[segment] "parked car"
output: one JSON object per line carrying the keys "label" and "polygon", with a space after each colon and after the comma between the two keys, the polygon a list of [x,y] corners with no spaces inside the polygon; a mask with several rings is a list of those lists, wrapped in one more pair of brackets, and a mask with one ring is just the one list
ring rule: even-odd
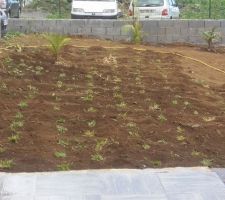
{"label": "parked car", "polygon": [[23,1],[19,0],[0,0],[0,8],[3,9],[10,18],[19,18],[21,11],[21,2]]}
{"label": "parked car", "polygon": [[111,19],[116,19],[118,16],[118,5],[117,0],[68,0],[68,2],[72,2],[71,17],[73,19],[91,18],[95,18],[100,19],[100,18]]}
{"label": "parked car", "polygon": [[7,32],[8,18],[4,10],[0,9],[0,14],[1,28],[1,37],[3,37],[6,33]]}
{"label": "parked car", "polygon": [[134,1],[132,0],[129,7],[129,15],[132,16],[134,15],[136,18],[141,19],[174,19],[179,18],[180,14],[180,12],[175,0],[140,0]]}

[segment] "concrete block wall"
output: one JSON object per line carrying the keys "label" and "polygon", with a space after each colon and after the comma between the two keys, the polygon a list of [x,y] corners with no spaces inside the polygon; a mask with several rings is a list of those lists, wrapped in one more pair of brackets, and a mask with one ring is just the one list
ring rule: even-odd
{"label": "concrete block wall", "polygon": [[[76,35],[95,36],[95,37],[113,40],[129,40],[129,33],[123,30],[125,25],[133,23],[129,20],[106,20],[104,19],[100,20],[94,19],[72,20],[50,20],[42,19],[38,20],[28,19],[9,19],[8,31],[16,31],[24,33],[55,33],[72,35]],[[146,20],[141,22],[144,33],[144,42],[155,43],[184,43],[201,44],[205,44],[205,42],[202,38],[202,33],[215,27],[217,28],[217,31],[221,33],[221,38],[218,44],[223,45],[225,44],[225,20]]]}

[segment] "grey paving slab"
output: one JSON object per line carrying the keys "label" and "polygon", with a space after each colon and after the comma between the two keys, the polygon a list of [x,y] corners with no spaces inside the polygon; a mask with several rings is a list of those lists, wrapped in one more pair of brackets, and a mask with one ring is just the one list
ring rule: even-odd
{"label": "grey paving slab", "polygon": [[134,170],[122,169],[124,170],[89,170],[65,172],[31,173],[20,173],[14,174],[0,173],[0,200],[191,200],[225,200],[225,186],[216,173],[211,171],[206,168],[173,168],[169,169],[156,169]]}

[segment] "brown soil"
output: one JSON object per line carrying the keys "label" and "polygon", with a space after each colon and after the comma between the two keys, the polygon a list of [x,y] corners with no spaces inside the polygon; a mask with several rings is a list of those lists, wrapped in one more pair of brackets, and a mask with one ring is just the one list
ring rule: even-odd
{"label": "brown soil", "polygon": [[[0,58],[0,165],[1,171],[10,171],[14,172],[23,171],[51,171],[59,169],[58,165],[64,164],[71,169],[168,167],[209,165],[215,167],[225,167],[225,74],[209,68],[199,63],[171,54],[160,53],[157,51],[178,52],[184,55],[196,58],[221,69],[225,71],[225,62],[224,54],[205,52],[198,47],[179,46],[138,46],[93,39],[73,38],[72,45],[91,46],[86,48],[68,46],[63,50],[60,61],[54,65],[53,57],[47,48],[23,48],[21,52],[14,46],[9,52],[1,49]],[[37,36],[28,35],[11,40],[9,44],[29,45],[42,45],[46,43],[43,39]],[[1,166],[2,161],[13,160],[13,166],[8,169]],[[19,141],[10,141],[11,135],[20,135]],[[24,122],[22,127],[11,128],[18,122]],[[22,101],[27,102],[27,107],[17,105]],[[139,51],[132,48],[145,48],[147,51]],[[10,45],[2,42],[1,47]],[[112,49],[105,47],[125,47]],[[18,117],[18,111],[24,116]],[[56,156],[56,152],[61,152]]]}

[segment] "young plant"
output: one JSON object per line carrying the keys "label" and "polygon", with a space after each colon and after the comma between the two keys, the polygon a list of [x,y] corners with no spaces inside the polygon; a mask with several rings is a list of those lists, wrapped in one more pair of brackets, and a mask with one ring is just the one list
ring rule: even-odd
{"label": "young plant", "polygon": [[64,152],[59,152],[57,150],[54,154],[55,157],[60,158],[65,158],[66,157],[66,153]]}
{"label": "young plant", "polygon": [[208,47],[206,48],[210,51],[212,51],[214,48],[214,42],[216,42],[220,39],[220,35],[217,31],[216,33],[216,27],[213,27],[210,31],[206,31],[202,33],[203,40],[204,39],[207,43]]}
{"label": "young plant", "polygon": [[91,160],[95,161],[99,161],[97,162],[102,161],[104,160],[104,159],[102,155],[98,154],[93,154],[95,155],[91,155]]}
{"label": "young plant", "polygon": [[67,132],[69,130],[67,128],[61,125],[56,125],[57,131],[61,134],[63,134]]}
{"label": "young plant", "polygon": [[44,37],[50,44],[49,48],[53,55],[54,55],[56,63],[58,61],[59,57],[59,55],[60,53],[63,48],[64,47],[69,44],[69,43],[71,39],[63,35],[55,34],[45,34]]}
{"label": "young plant", "polygon": [[17,105],[22,109],[24,109],[28,107],[28,105],[26,101],[22,101]]}
{"label": "young plant", "polygon": [[94,120],[87,122],[89,127],[92,128],[96,126],[96,121]]}
{"label": "young plant", "polygon": [[13,143],[18,143],[19,139],[20,139],[20,135],[17,133],[18,134],[14,134],[9,137],[8,138],[9,141]]}
{"label": "young plant", "polygon": [[12,168],[13,164],[14,166],[13,160],[0,160],[0,169],[8,169]]}
{"label": "young plant", "polygon": [[57,169],[60,171],[67,171],[71,170],[72,164],[70,163],[64,163],[57,165]]}
{"label": "young plant", "polygon": [[139,21],[137,20],[135,20],[132,25],[125,25],[123,29],[124,32],[127,32],[131,34],[131,41],[135,43],[136,44],[140,44],[142,42],[143,38],[143,34],[142,27]]}

